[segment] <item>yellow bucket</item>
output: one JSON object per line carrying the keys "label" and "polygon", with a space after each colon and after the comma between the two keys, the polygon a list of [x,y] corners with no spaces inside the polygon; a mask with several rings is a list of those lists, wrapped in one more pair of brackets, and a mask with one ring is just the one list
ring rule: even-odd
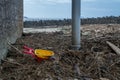
{"label": "yellow bucket", "polygon": [[48,57],[50,57],[54,55],[54,52],[49,50],[36,49],[35,50],[35,55],[40,58],[48,59]]}

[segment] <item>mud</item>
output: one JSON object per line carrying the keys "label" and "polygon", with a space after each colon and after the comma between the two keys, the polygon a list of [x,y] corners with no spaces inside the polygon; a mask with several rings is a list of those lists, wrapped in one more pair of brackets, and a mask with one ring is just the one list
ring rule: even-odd
{"label": "mud", "polygon": [[[5,61],[4,59],[3,62],[0,66],[0,80],[120,80],[120,55],[117,55],[106,43],[106,41],[110,41],[111,42],[120,48],[120,36],[119,38],[120,33],[106,34],[105,36],[94,38],[89,38],[82,36],[81,45],[82,46],[80,50],[77,51],[73,50],[70,49],[71,43],[71,36],[66,36],[62,33],[60,32],[57,32],[53,33],[47,33],[27,34],[23,34],[23,36],[19,39],[18,39],[16,43],[12,45],[14,48],[9,49],[9,52]],[[32,48],[37,49],[48,49],[54,51],[55,53],[56,60],[53,61],[47,60],[44,61],[39,63],[29,55],[22,54],[22,48],[25,44],[26,45]],[[14,49],[17,48],[18,50]]]}

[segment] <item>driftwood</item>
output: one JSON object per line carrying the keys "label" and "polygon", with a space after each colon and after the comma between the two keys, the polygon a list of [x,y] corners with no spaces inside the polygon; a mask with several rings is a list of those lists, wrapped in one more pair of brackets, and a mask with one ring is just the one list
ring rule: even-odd
{"label": "driftwood", "polygon": [[120,55],[120,48],[119,48],[112,43],[108,41],[105,42],[116,52],[116,54]]}
{"label": "driftwood", "polygon": [[23,54],[22,51],[21,51],[17,48],[14,46],[10,44],[13,44],[8,41],[8,45],[14,49],[21,54]]}

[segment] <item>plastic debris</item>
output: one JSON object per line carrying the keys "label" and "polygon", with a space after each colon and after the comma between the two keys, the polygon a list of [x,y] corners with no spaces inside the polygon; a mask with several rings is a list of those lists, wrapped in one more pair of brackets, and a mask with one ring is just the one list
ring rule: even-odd
{"label": "plastic debris", "polygon": [[23,53],[31,55],[33,58],[37,59],[38,62],[40,62],[44,60],[48,60],[52,58],[51,57],[53,58],[54,54],[54,52],[50,50],[36,49],[35,50],[26,46],[23,46],[24,49]]}

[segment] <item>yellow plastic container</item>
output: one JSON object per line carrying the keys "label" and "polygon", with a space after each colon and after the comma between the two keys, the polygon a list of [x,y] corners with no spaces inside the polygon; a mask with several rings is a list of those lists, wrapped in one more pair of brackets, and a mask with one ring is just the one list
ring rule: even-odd
{"label": "yellow plastic container", "polygon": [[53,53],[55,52],[48,50],[36,49],[35,50],[35,55],[40,58],[47,59],[55,54]]}

